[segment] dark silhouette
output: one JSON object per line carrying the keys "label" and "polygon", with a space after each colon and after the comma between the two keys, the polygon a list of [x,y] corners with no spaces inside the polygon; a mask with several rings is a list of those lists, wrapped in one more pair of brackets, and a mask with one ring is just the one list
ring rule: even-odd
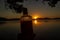
{"label": "dark silhouette", "polygon": [[[22,18],[11,18],[9,19],[4,17],[0,17],[0,21],[17,21],[21,19]],[[60,18],[59,17],[55,18],[50,18],[47,17],[43,18],[37,18],[37,20],[60,20]],[[25,10],[23,15],[27,15],[28,17],[27,13],[29,12],[26,13],[25,11],[27,10]],[[36,19],[31,19],[34,20]],[[25,7],[24,9],[26,9]],[[30,17],[30,16],[29,15],[29,17]]]}
{"label": "dark silhouette", "polygon": [[[7,0],[7,2],[9,5],[7,6],[11,9],[14,9],[16,13],[20,13],[23,12],[23,15],[20,20],[21,26],[21,33],[18,34],[18,40],[21,40],[19,39],[24,40],[33,40],[35,35],[34,36],[33,30],[32,21],[32,17],[29,15],[28,14],[27,8],[23,7],[22,2],[23,4],[24,0]],[[51,7],[55,7],[55,5],[58,1],[59,0],[54,1],[56,0],[51,0],[53,1],[49,0],[45,0],[45,1],[49,1],[48,3]],[[22,3],[19,5],[18,2]],[[44,19],[49,19],[47,18],[46,18]]]}
{"label": "dark silhouette", "polygon": [[19,18],[13,18],[9,19],[4,17],[0,17],[0,22],[7,21],[17,21],[21,19]]}
{"label": "dark silhouette", "polygon": [[8,18],[0,17],[0,21],[6,21],[7,19]]}
{"label": "dark silhouette", "polygon": [[9,19],[6,20],[10,21],[17,21],[21,19],[19,18],[13,18]]}
{"label": "dark silhouette", "polygon": [[[23,9],[23,5],[22,4],[20,5],[19,6],[18,2],[23,3],[23,0],[7,0],[6,3],[7,3],[9,8],[12,9],[14,9],[16,13],[21,13]],[[6,5],[6,4],[5,3],[5,5]]]}
{"label": "dark silhouette", "polygon": [[43,0],[44,1],[48,1],[49,6],[54,7],[56,7],[56,5],[58,2],[59,1],[60,1],[60,0]]}
{"label": "dark silhouette", "polygon": [[33,28],[32,23],[32,17],[28,15],[28,13],[27,8],[23,7],[22,3],[21,5],[17,4],[17,2],[23,3],[23,1],[15,0],[7,0],[8,5],[9,3],[9,8],[12,9],[16,10],[14,11],[18,13],[24,12],[23,13],[23,15],[20,20],[21,26],[21,33],[18,34],[18,40],[21,40],[19,39],[24,40],[33,40],[34,36],[33,30],[32,26]]}
{"label": "dark silhouette", "polygon": [[7,18],[1,17],[0,18],[0,25],[5,24],[3,23],[7,23],[4,21],[7,21]]}
{"label": "dark silhouette", "polygon": [[[15,12],[20,13],[24,10],[21,9],[26,8],[22,6],[24,5],[22,4],[24,1],[24,0],[8,0],[4,3],[7,3],[9,8],[12,9],[16,10],[15,11]],[[48,1],[49,6],[54,7],[55,7],[58,2],[59,1],[60,1],[60,0],[42,0],[44,1],[42,2],[47,1]],[[18,2],[19,2],[21,3],[20,6]],[[37,1],[39,0],[35,0]],[[26,0],[27,1],[29,0]]]}
{"label": "dark silhouette", "polygon": [[49,18],[45,17],[47,18],[37,18],[37,20],[60,20],[60,18]]}
{"label": "dark silhouette", "polygon": [[22,16],[20,21],[21,25],[21,33],[18,34],[18,40],[21,40],[19,39],[24,40],[33,40],[34,36],[32,23],[32,17],[28,15],[27,8],[23,8],[23,16]]}

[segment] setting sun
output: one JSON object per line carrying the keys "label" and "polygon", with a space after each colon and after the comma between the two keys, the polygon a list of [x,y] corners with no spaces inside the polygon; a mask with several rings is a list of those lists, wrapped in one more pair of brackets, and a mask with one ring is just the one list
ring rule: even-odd
{"label": "setting sun", "polygon": [[33,16],[33,19],[35,19],[39,18],[39,16]]}
{"label": "setting sun", "polygon": [[35,19],[39,18],[37,17],[37,16],[33,18]]}

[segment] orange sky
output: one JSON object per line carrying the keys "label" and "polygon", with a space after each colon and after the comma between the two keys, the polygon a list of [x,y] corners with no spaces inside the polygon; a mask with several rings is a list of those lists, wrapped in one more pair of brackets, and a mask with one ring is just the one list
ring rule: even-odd
{"label": "orange sky", "polygon": [[[40,1],[36,2],[35,1],[29,2],[30,1],[22,3],[24,4],[24,8],[25,6],[28,10],[28,14],[32,15],[32,17],[38,16],[39,18],[42,17],[52,17],[50,18],[56,17],[60,17],[60,4],[59,2],[55,8],[51,8],[48,4],[43,5]],[[23,15],[22,14],[18,14],[14,12],[11,10],[5,8],[3,0],[1,0],[0,5],[0,17],[13,18],[19,18]]]}

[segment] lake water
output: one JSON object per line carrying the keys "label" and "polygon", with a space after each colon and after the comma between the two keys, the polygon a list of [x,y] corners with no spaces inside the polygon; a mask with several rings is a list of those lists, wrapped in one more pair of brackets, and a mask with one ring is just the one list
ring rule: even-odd
{"label": "lake water", "polygon": [[[51,40],[52,38],[55,39],[59,39],[60,37],[60,20],[42,20],[44,21],[40,20],[33,20],[32,24],[33,22],[33,30],[36,35],[34,39],[37,40],[44,39],[44,38],[48,39],[49,38]],[[21,33],[20,22],[18,21],[6,21],[8,22],[3,23],[5,22],[1,22],[0,25],[0,39],[3,40],[17,40],[17,34],[20,33]]]}

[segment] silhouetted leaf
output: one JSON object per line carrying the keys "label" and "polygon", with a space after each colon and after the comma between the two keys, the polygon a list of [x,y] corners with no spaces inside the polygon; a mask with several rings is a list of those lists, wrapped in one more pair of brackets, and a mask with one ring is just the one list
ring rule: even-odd
{"label": "silhouetted leaf", "polygon": [[59,1],[60,1],[60,0],[43,0],[44,1],[48,1],[49,6],[54,7],[55,7],[58,2]]}

